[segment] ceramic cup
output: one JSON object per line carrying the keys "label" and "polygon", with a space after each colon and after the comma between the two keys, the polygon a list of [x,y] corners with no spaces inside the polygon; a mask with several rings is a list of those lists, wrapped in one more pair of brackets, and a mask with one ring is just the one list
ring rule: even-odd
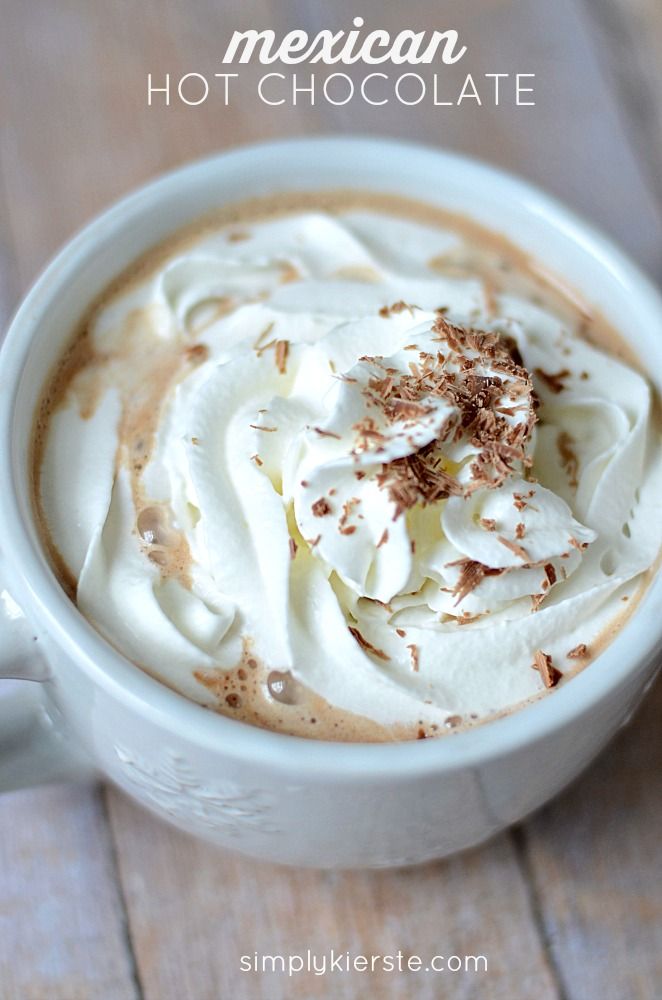
{"label": "ceramic cup", "polygon": [[140,189],[94,220],[56,256],[18,310],[0,354],[0,677],[22,679],[0,685],[0,787],[13,788],[59,778],[104,776],[152,811],[190,833],[259,858],[318,867],[380,867],[405,865],[443,856],[481,842],[540,806],[572,780],[626,721],[654,676],[662,643],[662,577],[658,575],[634,615],[607,650],[567,685],[508,717],[443,739],[378,745],[320,743],[261,730],[205,710],[168,689],[123,658],[84,619],[59,586],[47,562],[31,511],[28,455],[35,405],[46,377],[83,312],[97,293],[133,259],[186,223],[221,204],[276,191],[352,187],[404,194],[468,215],[511,238],[602,308],[645,360],[651,381],[662,391],[662,299],[645,277],[607,240],[560,205],[523,182],[490,167],[429,148],[392,141],[341,137],[294,140],[240,149],[191,164]]}

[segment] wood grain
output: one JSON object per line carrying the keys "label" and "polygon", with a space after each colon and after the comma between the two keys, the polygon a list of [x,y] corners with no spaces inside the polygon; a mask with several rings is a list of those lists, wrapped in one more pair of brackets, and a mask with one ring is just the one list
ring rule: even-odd
{"label": "wood grain", "polygon": [[123,910],[114,866],[113,849],[100,795],[85,788],[57,786],[41,790],[4,795],[0,809],[0,867],[2,892],[0,898],[0,1000],[137,1000],[130,950],[126,940]]}
{"label": "wood grain", "polygon": [[[221,852],[159,824],[112,790],[109,799],[112,828],[120,848],[119,866],[145,1000],[180,997],[210,1000],[228,996],[242,1000],[285,1000],[316,997],[353,998],[371,995],[387,998],[417,997],[426,1000],[446,995],[467,998],[489,997],[493,1000],[521,1000],[557,998],[557,992],[530,913],[528,894],[508,836],[501,838],[489,848],[418,869],[393,872],[327,873],[267,866]],[[240,971],[240,957],[255,955],[328,954],[332,947],[338,953],[373,955],[415,954],[426,960],[435,955],[484,955],[489,963],[487,973],[377,973],[369,977],[361,972],[335,973],[322,977],[304,973],[291,978],[281,972],[247,973]]]}
{"label": "wood grain", "polygon": [[[654,891],[660,875],[661,765],[658,722],[662,693],[660,686],[643,714],[578,785],[515,833],[468,855],[415,871],[334,875],[273,869],[214,851],[160,824],[114,792],[60,787],[9,795],[0,802],[0,1000],[215,1000],[219,997],[420,997],[594,1000],[653,997],[662,978],[660,902]],[[619,239],[650,272],[662,276],[662,74],[659,63],[662,17],[657,0],[482,0],[410,1],[404,8],[368,0],[360,7],[367,24],[396,30],[454,26],[468,45],[472,72],[536,72],[536,108],[440,108],[324,104],[266,109],[254,96],[258,67],[244,68],[241,99],[226,109],[214,100],[198,108],[146,106],[146,74],[213,73],[232,29],[347,28],[357,9],[346,0],[325,7],[298,0],[277,4],[271,0],[149,0],[108,4],[78,0],[4,0],[0,46],[0,321],[5,321],[23,290],[59,244],[92,214],[149,176],[197,156],[241,142],[300,133],[346,131],[393,134],[459,149],[517,171],[559,195]],[[240,974],[237,956],[258,950],[299,952],[307,949],[487,955],[488,975],[384,974],[379,982],[357,974],[332,980]]]}
{"label": "wood grain", "polygon": [[527,824],[523,845],[552,958],[568,997],[608,1000],[649,1000],[659,995],[662,970],[662,852],[659,845],[662,816],[662,747],[659,724],[662,708],[662,686],[659,682],[630,728],[569,792],[541,812]]}

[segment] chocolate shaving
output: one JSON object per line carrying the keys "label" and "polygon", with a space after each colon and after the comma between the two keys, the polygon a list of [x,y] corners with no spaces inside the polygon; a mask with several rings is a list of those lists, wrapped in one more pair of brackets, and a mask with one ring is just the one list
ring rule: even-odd
{"label": "chocolate shaving", "polygon": [[514,492],[513,495],[513,506],[520,512],[530,506],[529,501],[535,494],[535,490],[531,489],[527,494]]}
{"label": "chocolate shaving", "polygon": [[447,564],[451,566],[461,566],[461,571],[452,593],[456,598],[455,607],[459,605],[463,599],[477,587],[486,576],[493,576],[500,575],[506,570],[501,568],[491,568],[477,561],[466,558]]}
{"label": "chocolate shaving", "polygon": [[275,343],[275,357],[276,365],[280,374],[286,374],[286,365],[289,352],[289,340],[277,340]]}
{"label": "chocolate shaving", "polygon": [[524,561],[529,562],[529,556],[526,550],[516,542],[499,535],[496,540],[503,545]]}
{"label": "chocolate shaving", "polygon": [[530,666],[538,671],[545,687],[549,689],[557,685],[562,676],[562,674],[553,664],[551,655],[546,653],[541,650],[537,650],[534,655],[534,663]]}
{"label": "chocolate shaving", "polygon": [[568,369],[564,369],[556,373],[548,373],[540,368],[535,368],[534,373],[547,387],[553,393],[558,394],[563,391],[565,387],[564,382],[571,374]]}
{"label": "chocolate shaving", "polygon": [[455,624],[458,626],[462,626],[472,624],[481,618],[484,614],[476,614],[472,615],[464,610],[461,615],[455,619]]}
{"label": "chocolate shaving", "polygon": [[339,434],[315,426],[311,428],[311,429],[321,436],[334,438],[340,440],[341,438]]}
{"label": "chocolate shaving", "polygon": [[531,595],[532,608],[531,609],[532,613],[537,612],[542,604],[546,596],[546,593],[539,593]]}
{"label": "chocolate shaving", "polygon": [[558,436],[557,441],[557,447],[562,464],[568,478],[571,488],[576,489],[578,485],[578,469],[579,463],[577,454],[574,448],[575,442],[571,435],[566,431],[562,431]]}
{"label": "chocolate shaving", "polygon": [[321,497],[311,505],[311,509],[314,516],[319,517],[325,516],[331,513],[332,509],[330,504],[325,497]]}
{"label": "chocolate shaving", "polygon": [[568,658],[573,659],[583,659],[589,657],[589,649],[586,643],[580,643],[572,649],[566,654]]}
{"label": "chocolate shaving", "polygon": [[338,522],[338,530],[343,534],[347,535],[352,534],[356,530],[356,526],[348,526],[347,522],[355,507],[359,505],[361,502],[359,498],[354,497],[343,503],[341,516]]}
{"label": "chocolate shaving", "polygon": [[379,309],[379,315],[384,318],[388,318],[392,314],[398,314],[408,310],[413,315],[415,310],[420,308],[418,306],[409,304],[400,299],[399,301],[394,303],[390,306],[384,306]]}
{"label": "chocolate shaving", "polygon": [[294,538],[290,537],[289,540],[289,547],[290,557],[292,560],[295,558],[298,546]]}
{"label": "chocolate shaving", "polygon": [[418,672],[419,668],[419,647],[415,644],[410,644],[406,647],[410,652],[410,654],[412,669],[414,672]]}
{"label": "chocolate shaving", "polygon": [[185,353],[187,360],[196,363],[201,363],[209,357],[209,349],[207,345],[203,344],[194,344],[185,348]]}
{"label": "chocolate shaving", "polygon": [[390,658],[383,650],[379,649],[366,640],[357,628],[351,626],[347,626],[349,631],[361,647],[375,656],[385,661],[390,661]]}
{"label": "chocolate shaving", "polygon": [[484,529],[491,532],[496,530],[496,520],[489,518],[481,518],[479,522]]}
{"label": "chocolate shaving", "polygon": [[384,529],[381,537],[375,548],[379,548],[383,545],[388,541],[389,535],[388,529]]}
{"label": "chocolate shaving", "polygon": [[525,534],[525,524],[522,522],[517,522],[515,530],[515,534],[517,539],[522,539]]}
{"label": "chocolate shaving", "polygon": [[[467,496],[479,488],[496,488],[512,475],[518,462],[527,468],[531,462],[525,451],[536,420],[533,386],[528,372],[522,367],[515,343],[507,336],[454,326],[439,315],[432,327],[437,339],[446,343],[449,350],[443,353],[420,352],[418,362],[409,363],[409,374],[388,369],[375,358],[364,359],[382,368],[383,375],[373,377],[364,391],[370,405],[378,407],[388,423],[418,421],[434,410],[432,402],[435,398],[445,400],[454,410],[438,431],[436,439],[409,455],[384,464],[377,478],[378,486],[387,489],[396,509],[396,517],[417,504],[430,504],[451,496]],[[479,452],[470,469],[472,482],[462,484],[445,468],[443,442],[455,443],[466,438]],[[378,453],[387,438],[374,417],[368,417],[355,426],[358,436],[355,453],[370,450]],[[522,402],[523,420],[513,423],[501,412],[504,394]],[[490,368],[500,374],[480,375],[477,365]]]}

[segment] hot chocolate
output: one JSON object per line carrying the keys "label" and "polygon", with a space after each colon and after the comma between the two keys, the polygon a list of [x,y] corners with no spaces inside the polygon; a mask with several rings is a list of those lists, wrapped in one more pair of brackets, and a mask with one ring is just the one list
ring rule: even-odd
{"label": "hot chocolate", "polygon": [[125,273],[91,310],[48,386],[38,418],[34,462],[36,503],[57,574],[88,620],[129,659],[189,698],[241,720],[280,731],[324,739],[376,741],[441,735],[520,707],[590,662],[632,608],[659,550],[662,530],[654,509],[662,487],[661,449],[649,389],[622,340],[596,312],[504,239],[469,221],[402,198],[356,193],[308,193],[230,207],[174,238]]}

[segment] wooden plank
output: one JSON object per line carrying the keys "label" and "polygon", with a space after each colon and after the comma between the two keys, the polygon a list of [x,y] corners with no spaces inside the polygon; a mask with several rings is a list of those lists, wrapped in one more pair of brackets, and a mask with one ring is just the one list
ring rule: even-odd
{"label": "wooden plank", "polygon": [[[520,843],[524,866],[531,878],[544,936],[549,944],[551,957],[568,999],[583,1000],[599,996],[604,1000],[645,1000],[658,994],[662,975],[662,853],[659,832],[662,825],[662,746],[659,737],[659,720],[662,707],[662,685],[659,681],[632,725],[574,788],[527,824]],[[585,8],[597,30],[597,49],[604,72],[621,105],[621,115],[626,138],[646,173],[650,189],[662,205],[662,71],[658,57],[662,40],[662,9],[655,0],[585,0]],[[640,260],[660,279],[662,266],[658,249],[639,253]],[[640,215],[631,226],[636,234]]]}
{"label": "wooden plank", "polygon": [[[0,999],[9,1000],[89,1000],[90,996],[111,1000],[131,1000],[141,995],[134,979],[133,962],[114,865],[114,851],[99,791],[88,785],[75,788],[58,786],[4,795],[0,801]],[[55,85],[66,46],[53,52],[48,21],[25,24],[15,4],[14,17],[3,16],[0,86],[3,104],[3,126],[0,135],[0,336],[20,294],[36,270],[81,218],[76,215],[94,208],[93,172],[86,178],[71,171],[76,147],[67,145],[67,117],[72,114],[70,103],[61,114],[59,102],[65,96]],[[33,65],[25,53],[41,49],[41,72],[32,77]],[[2,682],[0,697],[10,683]]]}
{"label": "wooden plank", "polygon": [[[216,1000],[220,997],[254,1000],[329,997],[351,1000],[371,996],[425,1000],[442,997],[475,998],[488,996],[493,1000],[545,1000],[559,997],[530,913],[528,894],[509,839],[505,836],[486,849],[417,869],[396,871],[328,873],[269,866],[228,854],[167,828],[113,790],[108,792],[112,828],[120,846],[119,866],[145,1000]],[[240,956],[269,955],[306,955],[307,949],[321,958],[333,948],[336,954],[365,955],[418,955],[425,961],[435,955],[486,956],[488,972],[330,972],[323,976],[305,972],[289,977],[283,971],[241,972]]]}
{"label": "wooden plank", "polygon": [[633,722],[579,783],[527,824],[523,846],[552,957],[569,1000],[646,1000],[659,995],[662,972],[662,854],[660,836],[662,825],[662,745],[659,728],[662,709],[662,683],[657,684]]}
{"label": "wooden plank", "polygon": [[85,787],[53,786],[47,789],[7,794],[0,799],[0,867],[2,891],[0,897],[0,1000],[89,1000],[93,997],[105,1000],[138,1000],[139,993],[134,980],[131,955],[127,945],[122,905],[117,886],[111,844],[100,795]]}

